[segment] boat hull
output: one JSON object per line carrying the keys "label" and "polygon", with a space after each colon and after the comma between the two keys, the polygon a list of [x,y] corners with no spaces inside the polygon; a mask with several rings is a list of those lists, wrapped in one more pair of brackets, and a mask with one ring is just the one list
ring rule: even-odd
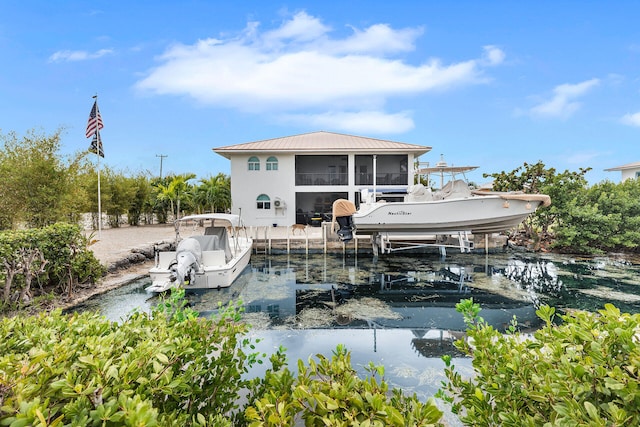
{"label": "boat hull", "polygon": [[517,226],[536,210],[542,202],[538,201],[512,199],[508,200],[497,196],[475,196],[466,198],[420,202],[376,203],[362,207],[359,211],[353,214],[353,221],[358,233],[393,231],[429,233],[434,234],[444,234],[461,232],[484,233],[492,233],[504,231]]}
{"label": "boat hull", "polygon": [[[250,262],[252,247],[252,242],[248,241],[247,243],[243,244],[238,253],[229,263],[223,265],[209,266],[203,265],[201,269],[195,272],[194,278],[189,283],[182,286],[186,289],[212,289],[230,287]],[[174,287],[177,282],[172,280],[172,276],[175,272],[168,268],[154,267],[149,270],[149,276],[153,284],[145,289],[150,292],[163,292]]]}

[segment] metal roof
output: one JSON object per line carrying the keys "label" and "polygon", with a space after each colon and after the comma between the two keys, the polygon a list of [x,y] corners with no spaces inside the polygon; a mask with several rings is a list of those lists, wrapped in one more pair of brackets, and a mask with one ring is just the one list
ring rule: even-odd
{"label": "metal roof", "polygon": [[605,169],[603,170],[608,171],[620,171],[630,169],[636,169],[640,168],[640,162],[633,162],[635,163],[631,163],[611,168]]}
{"label": "metal roof", "polygon": [[265,152],[296,153],[304,152],[313,153],[351,153],[356,152],[382,154],[387,153],[412,153],[418,156],[431,150],[431,147],[358,136],[322,131],[309,133],[226,146],[214,148],[213,151],[229,159],[232,154]]}

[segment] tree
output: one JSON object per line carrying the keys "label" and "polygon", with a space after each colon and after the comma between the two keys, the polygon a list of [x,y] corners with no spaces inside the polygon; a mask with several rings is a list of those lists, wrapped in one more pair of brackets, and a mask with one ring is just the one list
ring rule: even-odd
{"label": "tree", "polygon": [[168,185],[171,177],[166,177],[160,178],[155,178],[151,180],[151,191],[149,203],[150,203],[152,211],[157,217],[158,221],[163,224],[167,222],[168,218],[167,214],[170,210],[173,210],[171,206],[172,202],[169,196]]}
{"label": "tree", "polygon": [[60,220],[67,220],[73,213],[77,205],[72,203],[76,180],[77,172],[82,166],[85,154],[79,154],[66,158],[59,155],[60,146],[61,129],[49,136],[38,134],[32,130],[20,139],[15,132],[4,135],[0,134],[0,181],[2,185],[0,192],[0,228],[12,228],[21,223],[34,227],[40,227],[54,223]]}
{"label": "tree", "polygon": [[564,216],[578,198],[586,192],[587,182],[584,176],[591,168],[580,168],[578,172],[565,171],[558,174],[554,168],[547,168],[541,160],[534,164],[525,163],[511,172],[503,172],[491,174],[483,174],[483,176],[493,178],[493,189],[497,191],[524,191],[525,193],[546,194],[551,197],[551,207],[539,209],[525,220],[523,224],[526,236],[538,240],[541,235],[546,235],[563,225],[562,221]]}
{"label": "tree", "polygon": [[149,181],[142,173],[132,178],[130,183],[133,187],[134,193],[133,199],[129,205],[128,216],[128,221],[130,225],[139,225],[141,217],[146,214],[150,217],[151,211],[151,205],[150,201],[151,193],[151,186]]}
{"label": "tree", "polygon": [[169,204],[173,215],[177,217],[180,210],[185,209],[185,207],[179,205],[182,203],[187,203],[187,208],[192,199],[192,193],[193,187],[187,182],[197,176],[192,173],[186,173],[180,175],[168,176],[164,179],[164,183],[160,181],[155,187],[156,200],[162,205]]}
{"label": "tree", "polygon": [[608,181],[597,184],[586,190],[568,204],[566,209],[559,215],[559,224],[556,228],[554,247],[562,251],[577,253],[599,253],[616,250],[629,251],[637,251],[640,245],[640,182],[636,180],[627,180],[620,184],[615,184]]}
{"label": "tree", "polygon": [[194,195],[194,201],[198,206],[204,210],[208,209],[212,212],[223,212],[229,209],[231,204],[230,177],[222,173],[220,173],[213,177],[200,180],[200,185],[195,188]]}
{"label": "tree", "polygon": [[112,227],[119,227],[122,221],[122,216],[128,212],[134,200],[136,189],[135,183],[133,179],[128,177],[121,173],[117,173],[106,168],[103,190],[103,210],[107,212],[109,217],[109,222]]}

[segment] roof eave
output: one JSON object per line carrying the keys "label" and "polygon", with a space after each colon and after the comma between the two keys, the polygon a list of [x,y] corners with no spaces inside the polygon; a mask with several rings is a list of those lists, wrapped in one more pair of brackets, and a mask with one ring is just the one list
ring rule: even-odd
{"label": "roof eave", "polygon": [[422,148],[398,149],[338,149],[334,148],[306,150],[274,149],[265,150],[251,149],[213,149],[214,152],[229,159],[231,155],[244,154],[269,153],[284,154],[324,154],[328,153],[333,154],[349,154],[353,153],[368,154],[406,154],[411,153],[417,155],[421,155],[431,151],[431,147],[420,147]]}

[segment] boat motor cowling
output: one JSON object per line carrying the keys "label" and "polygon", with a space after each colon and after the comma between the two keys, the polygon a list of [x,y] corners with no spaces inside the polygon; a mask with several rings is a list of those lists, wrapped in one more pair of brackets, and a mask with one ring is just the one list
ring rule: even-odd
{"label": "boat motor cowling", "polygon": [[337,232],[338,236],[342,242],[348,242],[353,239],[353,231],[355,230],[355,226],[353,225],[353,221],[351,216],[346,216],[342,217],[337,217],[336,220],[339,226],[339,228]]}
{"label": "boat motor cowling", "polygon": [[179,285],[183,285],[191,283],[195,278],[195,272],[199,270],[202,258],[202,252],[200,244],[196,239],[190,238],[186,238],[179,243],[176,249],[176,258],[174,266],[171,269],[173,273],[171,276],[172,282],[177,280]]}
{"label": "boat motor cowling", "polygon": [[353,222],[352,216],[356,211],[354,203],[345,199],[338,199],[333,202],[332,211],[333,216],[332,225],[332,230],[337,221],[339,228],[337,232],[339,239],[343,242],[348,242],[353,239],[353,232],[356,228]]}

